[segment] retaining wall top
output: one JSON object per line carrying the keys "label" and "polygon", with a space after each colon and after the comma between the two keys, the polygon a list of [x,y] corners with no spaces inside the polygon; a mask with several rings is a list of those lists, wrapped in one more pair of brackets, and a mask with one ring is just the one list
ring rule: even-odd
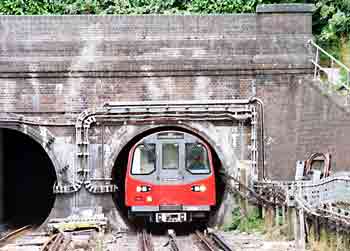
{"label": "retaining wall top", "polygon": [[[308,39],[312,38],[312,23],[311,16],[306,13],[311,10],[311,5],[263,5],[257,7],[257,14],[213,15],[176,15],[172,16],[154,15],[128,16],[0,16],[0,72],[8,73],[15,72],[64,72],[127,71],[135,72],[166,71],[195,71],[241,69],[292,68],[309,68],[306,45]],[[260,13],[265,13],[262,18],[258,18]],[[279,12],[276,17],[272,12]]]}
{"label": "retaining wall top", "polygon": [[262,5],[258,5],[256,9],[256,13],[311,13],[315,11],[315,6],[312,4],[260,4]]}

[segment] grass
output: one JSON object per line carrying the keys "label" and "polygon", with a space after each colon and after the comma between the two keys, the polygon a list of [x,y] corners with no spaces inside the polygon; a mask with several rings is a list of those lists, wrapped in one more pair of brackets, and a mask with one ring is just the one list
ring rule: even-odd
{"label": "grass", "polygon": [[245,232],[249,233],[256,232],[263,232],[264,228],[264,222],[262,218],[260,216],[259,209],[255,208],[245,215],[242,214],[241,209],[238,207],[233,210],[232,215],[232,221],[230,225],[224,230],[229,231],[237,230],[241,232]]}

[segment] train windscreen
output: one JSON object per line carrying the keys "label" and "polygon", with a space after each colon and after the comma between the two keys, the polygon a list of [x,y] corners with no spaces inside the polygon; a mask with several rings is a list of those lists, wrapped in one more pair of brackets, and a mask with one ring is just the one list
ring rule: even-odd
{"label": "train windscreen", "polygon": [[141,144],[136,147],[134,152],[132,164],[131,173],[135,175],[143,175],[150,174],[155,171],[156,167],[156,149],[155,144]]}
{"label": "train windscreen", "polygon": [[194,143],[189,143],[187,144],[186,145],[186,170],[193,174],[208,174],[210,173],[210,169],[207,150],[206,149],[202,144]]}

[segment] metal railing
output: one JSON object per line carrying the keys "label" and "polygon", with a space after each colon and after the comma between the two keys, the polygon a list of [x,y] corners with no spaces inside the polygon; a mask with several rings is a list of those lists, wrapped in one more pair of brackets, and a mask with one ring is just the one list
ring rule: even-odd
{"label": "metal railing", "polygon": [[[274,202],[276,206],[296,207],[299,210],[307,212],[309,214],[343,223],[350,227],[350,211],[347,206],[350,204],[350,176],[330,176],[316,182],[312,181],[284,181],[256,182],[254,186],[257,197],[260,201],[264,201],[264,204],[269,205],[266,201]],[[282,204],[277,205],[280,201],[279,197],[285,198]],[[341,204],[346,205],[342,208]]]}
{"label": "metal railing", "polygon": [[[318,45],[312,40],[309,40],[308,43],[310,45],[316,50],[314,59],[311,60],[314,66],[314,80],[320,79],[321,72],[328,76],[327,77],[328,82],[333,85],[345,90],[345,95],[347,96],[346,101],[346,105],[349,104],[348,100],[350,93],[350,69],[344,64],[338,60]],[[325,67],[321,65],[320,61],[320,57],[322,54],[327,57],[330,63],[330,67]],[[329,71],[326,71],[330,68],[332,69],[336,68],[345,73],[345,77],[340,76],[340,78],[333,73],[329,73]]]}

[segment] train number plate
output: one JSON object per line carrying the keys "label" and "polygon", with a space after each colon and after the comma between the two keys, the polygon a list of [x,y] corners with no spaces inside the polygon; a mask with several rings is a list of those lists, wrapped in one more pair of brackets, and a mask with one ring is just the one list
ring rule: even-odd
{"label": "train number plate", "polygon": [[183,213],[156,213],[156,221],[157,223],[166,222],[185,222],[187,221],[187,217],[186,213],[182,212]]}

